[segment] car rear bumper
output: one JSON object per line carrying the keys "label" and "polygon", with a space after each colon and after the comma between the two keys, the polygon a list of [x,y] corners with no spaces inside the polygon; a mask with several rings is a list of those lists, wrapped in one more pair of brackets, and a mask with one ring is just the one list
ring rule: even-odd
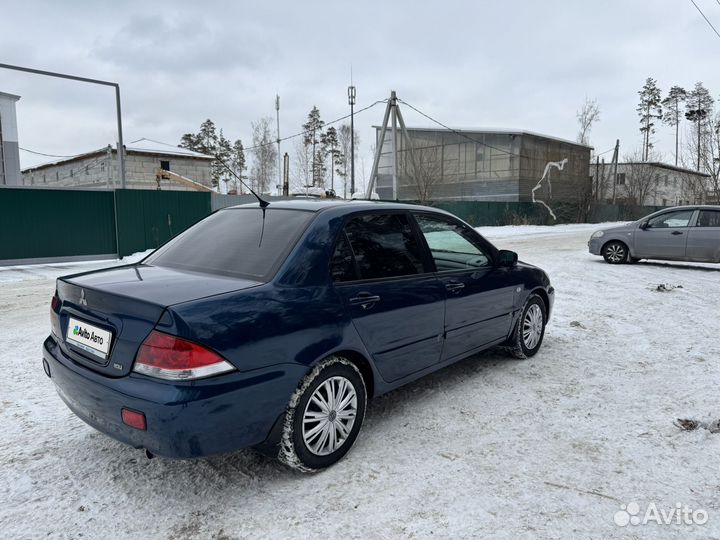
{"label": "car rear bumper", "polygon": [[[267,442],[268,437],[277,420],[284,412],[291,395],[306,372],[306,367],[293,364],[284,364],[246,373],[237,372],[203,380],[182,383],[162,381],[136,374],[118,378],[109,378],[77,364],[63,354],[54,338],[48,337],[43,344],[43,355],[51,378],[61,398],[78,417],[99,431],[136,448],[144,448],[157,455],[175,458],[191,458],[227,452]],[[125,425],[120,418],[122,408],[145,413],[147,429],[143,431]]]}

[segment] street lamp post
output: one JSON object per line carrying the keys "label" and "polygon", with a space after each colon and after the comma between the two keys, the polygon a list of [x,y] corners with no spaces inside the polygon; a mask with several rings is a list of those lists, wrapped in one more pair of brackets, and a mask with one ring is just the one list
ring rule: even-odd
{"label": "street lamp post", "polygon": [[350,191],[351,195],[351,199],[355,191],[355,172],[354,149],[354,106],[356,99],[356,88],[353,86],[348,86],[348,100],[351,110],[351,172],[351,187]]}
{"label": "street lamp post", "polygon": [[122,120],[119,83],[82,77],[66,74],[0,63],[0,68],[47,76],[59,78],[94,84],[114,87],[115,91],[118,138],[117,150],[121,187],[125,190],[126,184],[124,149],[122,127]]}

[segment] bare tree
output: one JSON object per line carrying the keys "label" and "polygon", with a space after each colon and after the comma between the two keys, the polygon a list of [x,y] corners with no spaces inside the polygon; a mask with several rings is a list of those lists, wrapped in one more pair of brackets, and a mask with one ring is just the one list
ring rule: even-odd
{"label": "bare tree", "polygon": [[432,200],[438,186],[442,181],[442,173],[441,146],[428,141],[414,140],[412,144],[412,151],[404,147],[398,154],[399,178],[401,185],[406,185],[412,190],[417,200],[422,204]]}
{"label": "bare tree", "polygon": [[294,144],[293,163],[291,170],[290,180],[291,186],[291,193],[304,193],[305,188],[311,186],[312,170],[312,164],[310,154],[311,151],[305,143],[300,139],[296,139]]}
{"label": "bare tree", "polygon": [[624,197],[629,204],[643,205],[647,204],[654,199],[657,193],[658,179],[654,167],[643,159],[643,154],[637,151],[623,157],[626,163],[625,172]]}
{"label": "bare tree", "polygon": [[253,143],[252,154],[254,159],[252,165],[250,173],[251,185],[261,193],[268,193],[272,181],[276,176],[276,169],[277,150],[271,133],[272,119],[269,117],[264,117],[251,124],[253,133],[252,139]]}
{"label": "bare tree", "polygon": [[[338,130],[338,141],[340,154],[338,159],[339,163],[337,167],[336,171],[343,179],[343,197],[347,199],[348,193],[348,178],[350,174],[351,164],[351,144],[351,128],[349,124],[341,124]],[[357,155],[357,147],[360,141],[358,132],[355,130],[354,141]]]}
{"label": "bare tree", "polygon": [[592,128],[593,124],[600,120],[600,110],[596,100],[594,99],[586,98],[584,103],[580,110],[576,112],[577,119],[579,126],[579,130],[577,138],[578,142],[585,145],[589,145],[589,135]]}

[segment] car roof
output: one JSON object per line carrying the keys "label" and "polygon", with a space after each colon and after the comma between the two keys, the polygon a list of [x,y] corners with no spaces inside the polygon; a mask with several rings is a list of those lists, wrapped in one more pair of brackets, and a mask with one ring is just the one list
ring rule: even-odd
{"label": "car roof", "polygon": [[[317,212],[332,208],[339,209],[345,209],[349,212],[353,212],[359,210],[370,210],[374,209],[391,210],[418,210],[433,211],[443,213],[447,212],[436,208],[414,204],[398,202],[384,201],[375,201],[355,199],[354,200],[336,199],[292,199],[290,200],[272,200],[267,208],[282,209],[290,209]],[[239,208],[259,208],[259,203],[249,203],[228,207],[228,209]]]}

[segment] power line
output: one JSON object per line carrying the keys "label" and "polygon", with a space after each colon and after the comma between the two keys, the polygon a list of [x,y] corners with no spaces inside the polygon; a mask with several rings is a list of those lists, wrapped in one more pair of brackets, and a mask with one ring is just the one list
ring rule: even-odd
{"label": "power line", "polygon": [[[694,0],[690,0],[691,2],[712,29],[717,36],[719,39],[720,37],[720,33],[706,16]],[[720,0],[716,0],[718,3],[720,6]]]}
{"label": "power line", "polygon": [[[305,130],[280,139],[280,143],[312,132],[312,130]],[[368,110],[381,103],[387,103],[387,100],[379,100],[367,106],[354,112],[355,115]],[[245,151],[251,150],[277,144],[277,140],[274,140],[267,143],[244,148]],[[325,127],[342,121],[351,117],[351,114],[349,114],[325,123]]]}
{"label": "power line", "polygon": [[46,157],[59,158],[73,158],[83,154],[73,155],[58,155],[48,154],[40,152],[35,151],[21,147],[18,148],[21,150],[30,153]]}

